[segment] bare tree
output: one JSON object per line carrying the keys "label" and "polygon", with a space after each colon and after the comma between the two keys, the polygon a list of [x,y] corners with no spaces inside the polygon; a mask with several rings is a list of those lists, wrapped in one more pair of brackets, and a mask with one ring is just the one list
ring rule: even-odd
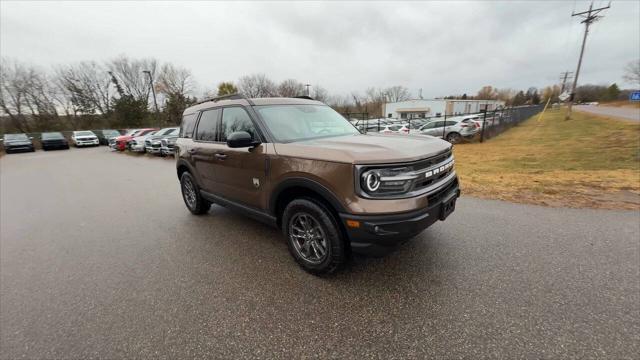
{"label": "bare tree", "polygon": [[329,99],[329,94],[327,90],[323,87],[317,84],[312,87],[311,96],[314,99],[318,101],[325,102]]}
{"label": "bare tree", "polygon": [[117,79],[125,94],[133,96],[137,100],[143,100],[148,101],[150,92],[149,80],[148,75],[144,74],[143,71],[150,71],[152,77],[157,83],[158,69],[158,62],[154,59],[130,59],[123,55],[108,62],[107,67]]}
{"label": "bare tree", "polygon": [[497,90],[497,99],[505,102],[506,104],[510,104],[517,93],[517,91],[513,89],[507,88],[503,88],[505,89],[501,89]]}
{"label": "bare tree", "polygon": [[498,94],[497,89],[491,86],[483,86],[478,92],[476,98],[476,99],[481,100],[493,100],[497,99]]}
{"label": "bare tree", "polygon": [[386,98],[388,102],[396,102],[403,101],[411,99],[411,95],[409,91],[406,87],[402,86],[393,86],[385,89],[384,92],[386,94]]}
{"label": "bare tree", "polygon": [[640,86],[640,59],[633,61],[629,62],[625,67],[625,73],[623,76],[624,80],[630,83],[634,84],[634,86]]}
{"label": "bare tree", "polygon": [[301,83],[294,79],[288,79],[281,82],[278,86],[277,91],[279,96],[284,97],[294,97],[304,95],[306,95],[305,89],[305,85]]}
{"label": "bare tree", "polygon": [[238,82],[238,87],[241,93],[248,97],[253,98],[268,97],[277,96],[277,89],[275,83],[263,74],[254,74],[241,77]]}
{"label": "bare tree", "polygon": [[192,92],[194,86],[192,74],[188,69],[175,66],[169,63],[162,65],[162,66],[158,76],[156,88],[158,92],[166,95],[171,94],[179,94],[186,95]]}
{"label": "bare tree", "polygon": [[8,59],[2,58],[0,69],[0,110],[8,116],[11,124],[17,131],[29,132],[35,129],[47,129],[50,125],[51,121],[59,119],[56,107],[50,80],[44,72],[32,66],[28,66]]}
{"label": "bare tree", "polygon": [[106,68],[95,62],[81,62],[76,64],[61,66],[56,69],[55,83],[62,96],[61,105],[66,108],[67,114],[73,113],[82,114],[92,114],[97,113],[105,115],[111,111],[111,101],[112,93],[111,80]]}

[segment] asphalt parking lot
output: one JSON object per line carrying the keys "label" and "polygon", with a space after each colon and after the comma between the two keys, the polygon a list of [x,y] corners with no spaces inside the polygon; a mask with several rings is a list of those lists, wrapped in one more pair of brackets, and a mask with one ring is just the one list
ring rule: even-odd
{"label": "asphalt parking lot", "polygon": [[208,216],[191,216],[181,200],[173,160],[115,153],[101,148],[5,155],[0,160],[0,354],[2,358],[352,358],[636,358],[640,352],[640,214],[636,212],[544,208],[463,197],[449,220],[434,225],[394,254],[381,259],[356,257],[343,272],[328,278],[316,278],[296,267],[278,231],[214,205]]}

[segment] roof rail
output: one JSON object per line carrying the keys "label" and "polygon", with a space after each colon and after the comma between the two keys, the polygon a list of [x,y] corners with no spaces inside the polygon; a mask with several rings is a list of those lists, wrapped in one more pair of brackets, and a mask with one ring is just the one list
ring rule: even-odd
{"label": "roof rail", "polygon": [[294,98],[304,99],[311,100],[315,100],[311,97],[306,95],[303,95],[299,96],[295,96]]}
{"label": "roof rail", "polygon": [[216,102],[222,100],[243,99],[248,101],[250,105],[254,105],[253,101],[242,94],[240,93],[233,93],[235,94],[231,94],[219,96],[215,97],[207,98],[197,103],[198,105],[203,103],[210,102]]}

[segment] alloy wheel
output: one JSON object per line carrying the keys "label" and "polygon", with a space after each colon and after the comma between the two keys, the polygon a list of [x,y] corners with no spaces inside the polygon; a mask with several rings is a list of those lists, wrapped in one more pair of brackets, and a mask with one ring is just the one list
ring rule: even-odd
{"label": "alloy wheel", "polygon": [[325,233],[316,219],[308,213],[297,213],[291,220],[289,226],[289,236],[296,251],[304,260],[317,265],[326,259],[328,252],[328,242]]}

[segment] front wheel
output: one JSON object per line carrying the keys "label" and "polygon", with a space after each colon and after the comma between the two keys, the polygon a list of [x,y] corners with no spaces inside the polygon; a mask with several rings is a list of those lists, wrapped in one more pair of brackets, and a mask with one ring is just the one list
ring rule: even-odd
{"label": "front wheel", "polygon": [[328,209],[321,203],[309,198],[302,198],[294,200],[288,204],[283,213],[282,227],[287,240],[289,251],[299,265],[307,272],[318,275],[332,273],[339,269],[346,262],[345,243],[337,221]]}
{"label": "front wheel", "polygon": [[188,172],[184,172],[181,176],[180,180],[183,199],[189,211],[196,215],[200,215],[204,214],[208,212],[211,206],[211,202],[204,199],[201,195],[198,187],[192,175]]}
{"label": "front wheel", "polygon": [[454,144],[458,143],[461,139],[461,135],[459,133],[451,132],[453,133],[449,133],[446,137],[446,140],[451,143]]}

